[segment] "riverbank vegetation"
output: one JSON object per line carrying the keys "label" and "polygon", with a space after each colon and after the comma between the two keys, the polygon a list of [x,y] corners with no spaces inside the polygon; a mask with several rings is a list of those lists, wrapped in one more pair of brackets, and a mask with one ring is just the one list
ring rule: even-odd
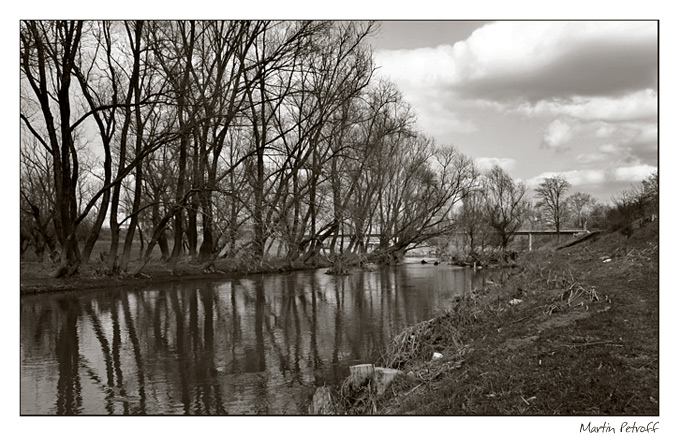
{"label": "riverbank vegetation", "polygon": [[385,351],[380,365],[400,369],[401,373],[381,397],[369,385],[351,396],[339,391],[335,395],[336,414],[501,415],[659,415],[659,245],[658,222],[647,222],[628,233],[616,232],[599,235],[576,246],[559,250],[540,250],[526,255],[505,282],[493,281],[453,302],[451,307],[435,318],[410,327],[397,336]]}

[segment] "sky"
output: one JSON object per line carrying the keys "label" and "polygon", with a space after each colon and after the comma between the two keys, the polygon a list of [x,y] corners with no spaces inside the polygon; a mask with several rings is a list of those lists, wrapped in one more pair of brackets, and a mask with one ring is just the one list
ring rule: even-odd
{"label": "sky", "polygon": [[396,84],[417,115],[420,130],[441,144],[453,144],[485,169],[498,162],[512,177],[534,187],[546,177],[561,174],[573,185],[570,192],[583,191],[605,202],[643,179],[658,168],[658,22],[652,21],[382,21],[379,33],[371,39],[378,73]]}

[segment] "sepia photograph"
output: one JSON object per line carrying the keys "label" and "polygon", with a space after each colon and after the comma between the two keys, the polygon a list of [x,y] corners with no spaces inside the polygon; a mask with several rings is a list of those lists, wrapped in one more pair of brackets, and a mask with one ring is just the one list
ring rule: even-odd
{"label": "sepia photograph", "polygon": [[231,19],[136,18],[132,10],[115,19],[31,19],[29,14],[19,19],[19,146],[16,155],[20,237],[18,337],[20,345],[19,416],[224,416],[298,416],[294,426],[304,428],[309,416],[447,417],[451,420],[533,417],[570,418],[568,433],[661,434],[660,412],[672,409],[660,400],[660,221],[659,179],[659,32],[665,21],[657,14],[611,19],[361,19],[257,19],[257,14]]}

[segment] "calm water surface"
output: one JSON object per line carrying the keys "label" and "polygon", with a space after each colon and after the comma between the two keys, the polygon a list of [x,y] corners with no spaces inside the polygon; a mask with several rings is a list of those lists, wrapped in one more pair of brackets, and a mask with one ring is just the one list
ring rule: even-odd
{"label": "calm water surface", "polygon": [[161,285],[140,292],[117,289],[54,295],[29,296],[21,298],[21,414],[200,414],[305,414],[315,386],[340,382],[349,374],[348,365],[375,361],[385,344],[405,327],[430,318],[448,306],[451,298],[481,284],[482,276],[469,270],[440,265],[407,264],[371,272],[355,272],[348,276],[330,276],[319,270],[249,276],[245,278],[218,282],[206,281]]}

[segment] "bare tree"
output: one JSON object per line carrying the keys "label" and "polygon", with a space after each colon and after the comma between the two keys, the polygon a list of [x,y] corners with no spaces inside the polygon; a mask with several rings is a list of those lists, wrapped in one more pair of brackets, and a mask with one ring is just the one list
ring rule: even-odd
{"label": "bare tree", "polygon": [[[324,23],[316,28],[316,32],[294,74],[294,84],[287,102],[281,107],[283,115],[277,118],[278,130],[283,134],[277,151],[285,158],[281,164],[281,169],[285,174],[277,191],[283,193],[278,223],[281,234],[288,246],[288,256],[291,261],[306,249],[305,260],[312,261],[318,253],[324,240],[339,230],[339,221],[329,209],[336,205],[330,197],[332,190],[331,179],[337,180],[337,157],[344,145],[337,143],[337,137],[342,138],[347,128],[347,109],[369,83],[373,70],[370,55],[362,43],[373,27],[370,23],[351,23]],[[334,162],[336,173],[331,175]]]}
{"label": "bare tree", "polygon": [[516,183],[500,166],[496,165],[484,174],[483,185],[484,190],[486,214],[489,224],[496,232],[500,240],[500,245],[503,251],[505,251],[509,242],[515,233],[521,226],[526,205],[524,198],[527,188],[522,182]]}
{"label": "bare tree", "polygon": [[566,200],[569,207],[573,213],[578,227],[585,230],[589,219],[590,214],[596,203],[595,199],[590,194],[581,192],[577,192],[569,196]]}
{"label": "bare tree", "polygon": [[[90,58],[74,66],[74,73],[79,83],[90,114],[94,120],[98,129],[103,151],[104,157],[101,167],[103,171],[103,179],[100,183],[105,187],[110,185],[112,177],[112,157],[111,150],[116,130],[115,113],[119,106],[116,73],[114,67],[112,29],[112,22],[103,22],[91,27],[92,33],[95,38],[95,47],[89,51],[93,54]],[[82,254],[82,259],[84,263],[88,262],[109,208],[110,190],[106,189],[102,195],[98,212],[84,246]],[[102,60],[97,56],[100,47],[102,50],[106,67],[100,71],[93,68],[96,63]]]}
{"label": "bare tree", "polygon": [[[399,162],[408,162],[407,154],[412,153],[411,157],[418,160],[422,165],[423,157],[417,157],[417,152],[406,145],[405,141],[414,135],[413,125],[414,117],[410,109],[394,85],[386,81],[381,81],[368,91],[355,112],[360,115],[353,130],[353,146],[343,154],[342,166],[347,183],[340,203],[333,206],[340,211],[343,218],[342,227],[348,231],[350,238],[347,250],[352,251],[365,252],[365,246],[375,214],[380,231],[380,245],[383,252],[388,249],[393,234],[390,223],[394,225],[398,209],[399,173],[402,167]],[[416,162],[411,162],[412,166],[417,166]]]}
{"label": "bare tree", "polygon": [[402,167],[393,183],[401,186],[393,191],[397,193],[396,201],[391,205],[391,218],[381,230],[381,235],[388,234],[391,241],[388,251],[394,259],[400,259],[408,248],[416,247],[440,236],[449,234],[457,227],[452,212],[454,207],[470,189],[475,179],[475,172],[472,160],[459,152],[454,146],[442,146],[428,147],[427,139],[416,137],[412,143],[406,142],[420,157],[412,160],[408,159],[400,163]]}
{"label": "bare tree", "polygon": [[72,127],[72,91],[71,87],[73,71],[80,48],[83,23],[72,21],[38,22],[33,21],[24,21],[21,28],[21,77],[27,81],[40,107],[41,119],[35,121],[44,127],[47,132],[47,139],[42,135],[28,116],[22,113],[21,118],[30,131],[53,158],[55,201],[55,212],[54,219],[56,234],[61,247],[61,264],[51,275],[55,277],[70,276],[76,271],[81,261],[80,253],[76,238],[77,218],[78,220],[76,191],[78,179],[80,175],[77,154]]}
{"label": "bare tree", "polygon": [[192,116],[189,99],[191,74],[193,66],[192,62],[196,43],[196,24],[192,21],[188,22],[180,21],[171,23],[152,23],[152,29],[150,35],[153,50],[160,66],[160,71],[168,78],[170,87],[170,94],[173,104],[171,108],[175,115],[176,125],[180,134],[176,146],[178,150],[176,157],[177,167],[174,204],[167,214],[157,221],[150,244],[147,247],[147,252],[142,263],[143,265],[150,258],[154,243],[164,235],[166,225],[173,217],[173,245],[169,259],[170,268],[174,269],[182,251],[182,244],[184,232],[184,211],[188,196],[185,186],[187,182],[187,171],[188,149],[191,136]]}
{"label": "bare tree", "polygon": [[[313,23],[275,23],[265,22],[260,24],[255,42],[249,54],[254,60],[254,66],[244,73],[248,85],[245,90],[247,97],[248,114],[251,130],[254,153],[253,158],[246,161],[246,168],[251,176],[249,181],[252,187],[253,201],[249,208],[252,219],[253,236],[252,241],[252,251],[256,260],[261,261],[265,253],[266,242],[270,238],[272,230],[270,218],[273,214],[272,206],[277,204],[277,198],[269,202],[267,198],[276,185],[268,173],[267,160],[267,152],[282,134],[275,130],[276,116],[292,86],[292,76],[284,73],[294,68],[300,61],[300,51],[296,50],[312,30]],[[279,198],[280,191],[273,195]]]}
{"label": "bare tree", "polygon": [[553,224],[557,233],[557,241],[560,242],[560,233],[561,225],[568,211],[565,196],[571,185],[563,175],[549,177],[544,179],[535,190],[537,196],[540,200],[540,204],[544,210],[548,213],[550,220]]}
{"label": "bare tree", "polygon": [[474,256],[478,254],[478,246],[483,251],[486,244],[488,244],[491,232],[486,215],[484,193],[481,187],[476,187],[464,194],[461,207],[457,214],[458,227],[465,233],[468,241],[468,255]]}

